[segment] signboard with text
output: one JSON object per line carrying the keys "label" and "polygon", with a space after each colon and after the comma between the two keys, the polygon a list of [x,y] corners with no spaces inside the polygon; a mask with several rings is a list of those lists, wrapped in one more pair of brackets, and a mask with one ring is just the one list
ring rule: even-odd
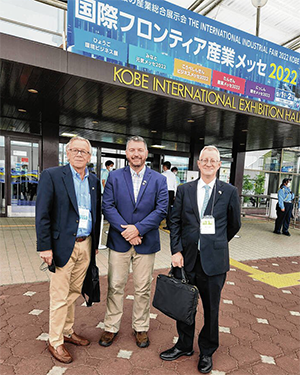
{"label": "signboard with text", "polygon": [[182,8],[166,1],[152,0],[74,0],[68,2],[68,51],[131,68],[144,72],[213,89],[296,110],[300,110],[300,54],[280,46]]}

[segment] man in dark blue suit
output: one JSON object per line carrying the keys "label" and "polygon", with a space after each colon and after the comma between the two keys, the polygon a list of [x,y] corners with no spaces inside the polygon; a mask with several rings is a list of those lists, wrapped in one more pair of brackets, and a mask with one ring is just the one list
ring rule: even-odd
{"label": "man in dark blue suit", "polygon": [[[184,267],[190,282],[198,287],[202,301],[204,313],[204,325],[198,337],[198,343],[200,351],[200,357],[197,369],[202,373],[209,373],[212,369],[212,356],[219,346],[218,321],[221,292],[225,282],[226,274],[229,269],[229,258],[228,243],[240,229],[240,209],[238,193],[235,187],[217,179],[216,175],[221,165],[219,150],[213,146],[207,146],[201,151],[198,162],[198,166],[201,173],[201,178],[178,187],[177,193],[171,219],[171,240],[172,262],[174,267]],[[179,339],[175,346],[161,353],[160,357],[164,360],[172,361],[184,355],[189,356],[193,354],[193,346],[195,323],[190,326],[182,322],[177,321],[177,327]]]}
{"label": "man in dark blue suit", "polygon": [[72,362],[72,357],[64,345],[65,342],[85,346],[89,344],[88,340],[76,334],[73,329],[74,320],[75,302],[81,292],[84,280],[87,274],[87,270],[91,262],[95,262],[95,255],[98,250],[100,223],[100,183],[96,176],[88,172],[86,165],[90,161],[92,148],[89,141],[80,137],[74,137],[67,145],[67,155],[69,162],[67,166],[51,168],[44,170],[39,181],[36,208],[36,219],[37,249],[40,253],[41,258],[50,266],[55,267],[55,272],[51,274],[50,289],[49,351],[58,360],[64,363]]}
{"label": "man in dark blue suit", "polygon": [[134,288],[134,296],[132,326],[136,339],[137,345],[142,348],[147,347],[149,343],[148,333],[150,318],[150,292],[155,255],[160,249],[159,224],[166,216],[168,204],[168,194],[166,178],[160,174],[148,168],[145,164],[148,154],[146,141],[138,136],[134,136],[127,141],[126,154],[129,166],[110,173],[104,191],[102,208],[105,217],[110,224],[107,245],[109,249],[108,287],[107,308],[104,322],[105,329],[98,343],[106,347],[111,345],[119,330],[123,311],[123,304],[124,290],[128,276],[130,264],[132,262]]}

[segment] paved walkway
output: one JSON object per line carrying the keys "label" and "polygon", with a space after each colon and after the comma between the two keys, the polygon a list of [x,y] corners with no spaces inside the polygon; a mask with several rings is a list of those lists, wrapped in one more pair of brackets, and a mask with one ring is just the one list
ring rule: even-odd
{"label": "paved walkway", "polygon": [[[198,375],[197,366],[199,351],[195,340],[195,354],[191,357],[184,357],[172,362],[165,362],[159,359],[159,352],[172,346],[177,339],[175,323],[151,306],[151,327],[149,334],[151,345],[145,349],[141,349],[136,346],[131,330],[131,317],[133,294],[133,284],[131,275],[125,291],[124,313],[120,331],[113,345],[108,348],[101,347],[97,344],[103,328],[107,287],[107,251],[100,252],[97,259],[101,274],[101,302],[89,308],[82,305],[83,299],[77,300],[76,319],[76,331],[91,340],[91,346],[84,348],[67,345],[74,358],[74,362],[68,365],[63,365],[52,358],[47,350],[48,314],[49,309],[48,290],[48,274],[39,271],[40,259],[35,250],[35,237],[32,219],[0,219],[0,260],[1,264],[0,289],[0,375],[7,375],[82,375]],[[231,270],[228,274],[222,297],[220,309],[220,347],[213,357],[214,367],[211,375],[225,375],[230,374],[287,375],[300,373],[299,319],[300,315],[299,303],[300,257],[300,230],[291,230],[292,237],[277,236],[272,233],[273,223],[260,221],[243,219],[243,226],[238,238],[233,239],[230,246],[231,258]],[[169,245],[169,237],[167,232],[161,231],[162,251],[157,255],[155,277],[160,273],[166,273],[170,264]],[[198,333],[201,328],[203,320],[202,307],[199,303],[196,328]]]}

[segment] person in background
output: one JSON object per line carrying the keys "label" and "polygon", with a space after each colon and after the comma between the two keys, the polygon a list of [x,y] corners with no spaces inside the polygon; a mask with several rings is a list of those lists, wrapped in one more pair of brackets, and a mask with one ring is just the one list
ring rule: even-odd
{"label": "person in background", "polygon": [[288,232],[290,221],[292,214],[293,205],[292,200],[294,199],[294,195],[290,189],[291,183],[291,179],[285,178],[280,186],[278,193],[278,202],[276,208],[277,218],[275,222],[275,227],[273,233],[277,234],[281,234],[281,227],[282,229],[282,234],[288,236],[292,235]]}
{"label": "person in background", "polygon": [[100,224],[100,181],[96,176],[88,171],[87,164],[91,158],[91,145],[87,139],[80,137],[73,137],[67,145],[66,151],[69,163],[65,166],[50,168],[43,171],[39,182],[36,205],[36,218],[37,250],[44,262],[52,269],[49,292],[50,296],[49,343],[48,349],[54,358],[63,363],[70,363],[73,359],[64,344],[69,343],[80,346],[87,346],[91,342],[75,333],[73,328],[75,316],[75,302],[80,295],[85,277],[91,280],[87,271],[91,261],[95,262],[95,256],[98,251]]}
{"label": "person in background", "polygon": [[180,179],[178,175],[178,168],[176,167],[172,167],[171,169],[171,173],[172,171],[176,177],[177,187],[181,184],[181,183]]}
{"label": "person in background", "polygon": [[123,312],[124,289],[126,285],[130,267],[132,263],[134,291],[134,298],[132,318],[132,327],[137,346],[145,349],[149,344],[148,332],[150,324],[150,302],[152,275],[154,266],[155,254],[160,250],[159,227],[160,222],[165,218],[167,212],[168,200],[167,183],[165,177],[145,166],[148,155],[147,145],[144,139],[138,136],[134,136],[128,139],[126,147],[126,155],[129,165],[110,173],[104,190],[102,207],[104,216],[110,224],[107,243],[109,249],[108,272],[108,288],[106,313],[104,321],[105,329],[99,341],[99,345],[106,347],[110,346],[119,331]]}
{"label": "person in background", "polygon": [[[229,271],[229,254],[228,243],[239,230],[241,226],[239,196],[236,188],[217,179],[216,175],[221,165],[219,150],[214,146],[205,146],[202,150],[197,163],[201,174],[201,178],[184,184],[178,187],[177,193],[171,217],[171,226],[170,237],[171,241],[172,263],[173,267],[184,268],[190,283],[197,286],[202,301],[204,314],[204,324],[198,337],[198,343],[200,351],[200,356],[197,369],[202,373],[209,373],[212,369],[212,356],[219,346],[219,307],[222,289],[224,285],[227,271]],[[195,321],[191,326],[177,320],[177,329],[179,338],[175,346],[161,353],[160,358],[167,361],[171,361],[183,356],[192,356],[195,328]],[[178,277],[178,268],[174,269],[174,275]]]}
{"label": "person in background", "polygon": [[166,219],[166,225],[163,229],[169,230],[170,228],[170,221],[171,209],[172,209],[176,193],[177,187],[177,182],[175,174],[171,172],[170,167],[171,169],[171,164],[168,160],[163,163],[163,170],[162,175],[166,176],[168,188],[169,201],[168,206],[168,211]]}
{"label": "person in background", "polygon": [[101,194],[103,195],[104,190],[106,182],[108,178],[109,173],[113,170],[114,164],[114,162],[110,160],[107,160],[105,163],[105,169],[102,170],[101,175]]}

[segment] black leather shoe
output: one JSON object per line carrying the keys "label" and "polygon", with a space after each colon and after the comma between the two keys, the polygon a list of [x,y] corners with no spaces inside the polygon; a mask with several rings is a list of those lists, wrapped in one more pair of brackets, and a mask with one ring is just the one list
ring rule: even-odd
{"label": "black leather shoe", "polygon": [[163,360],[168,361],[172,361],[177,359],[182,356],[189,356],[193,355],[194,351],[193,350],[189,351],[184,351],[179,349],[174,346],[174,347],[165,351],[160,354],[160,358]]}
{"label": "black leather shoe", "polygon": [[198,368],[199,372],[204,374],[209,373],[212,369],[212,357],[207,355],[200,355],[200,358],[198,364]]}
{"label": "black leather shoe", "polygon": [[288,231],[286,232],[282,232],[282,234],[287,236],[291,236],[291,235]]}
{"label": "black leather shoe", "polygon": [[276,234],[280,235],[281,233],[282,232],[278,232],[274,230],[273,233]]}

